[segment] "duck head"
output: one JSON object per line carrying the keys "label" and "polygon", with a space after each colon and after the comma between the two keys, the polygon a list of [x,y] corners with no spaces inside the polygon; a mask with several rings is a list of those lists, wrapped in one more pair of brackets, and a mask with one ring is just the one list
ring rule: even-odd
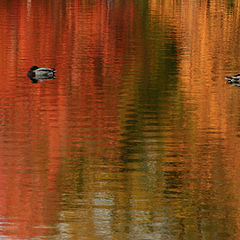
{"label": "duck head", "polygon": [[33,66],[30,68],[30,72],[31,71],[35,70],[39,68],[38,66]]}

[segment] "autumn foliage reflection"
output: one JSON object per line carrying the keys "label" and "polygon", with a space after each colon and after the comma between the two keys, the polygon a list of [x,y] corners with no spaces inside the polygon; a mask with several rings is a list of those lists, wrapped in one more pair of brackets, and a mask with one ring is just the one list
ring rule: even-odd
{"label": "autumn foliage reflection", "polygon": [[[127,7],[121,11],[112,10],[110,2],[98,1],[87,4],[80,1],[29,1],[17,0],[15,1],[1,1],[0,6],[1,23],[0,28],[0,42],[2,46],[0,50],[1,96],[1,135],[0,139],[1,169],[0,191],[1,201],[0,215],[1,221],[4,226],[1,230],[1,234],[16,239],[28,239],[40,236],[56,234],[61,190],[59,186],[61,163],[66,155],[74,150],[74,156],[80,156],[87,152],[94,157],[106,158],[110,162],[118,159],[119,152],[117,151],[118,143],[119,122],[117,108],[124,48],[126,43],[124,35],[128,33],[133,15],[133,3],[127,3]],[[33,85],[26,79],[26,71],[33,65],[48,67],[55,67],[58,71],[56,80]]]}
{"label": "autumn foliage reflection", "polygon": [[[203,189],[203,193],[215,194],[216,198],[216,202],[211,204],[217,204],[220,210],[218,217],[224,219],[228,219],[229,209],[225,207],[228,206],[228,199],[233,197],[233,194],[239,198],[238,184],[239,180],[238,174],[239,170],[239,151],[237,146],[239,142],[239,136],[235,136],[239,129],[239,91],[226,85],[224,78],[227,75],[232,75],[238,73],[240,68],[239,47],[239,24],[239,1],[230,1],[191,1],[185,0],[180,2],[176,1],[151,1],[152,20],[156,16],[160,16],[168,19],[175,32],[178,52],[178,60],[179,80],[178,85],[179,93],[183,89],[185,118],[183,128],[188,130],[188,134],[184,131],[179,133],[177,128],[173,141],[176,141],[176,136],[181,139],[180,144],[182,150],[187,149],[192,153],[190,159],[187,154],[183,154],[180,160],[189,171],[189,175],[183,176],[186,178],[197,178],[197,182],[191,181],[189,188],[195,190]],[[214,183],[214,181],[225,182],[229,181],[232,182],[231,188],[227,188],[224,193],[220,186]],[[234,225],[238,227],[238,231],[235,236],[232,231],[229,236],[238,238],[239,232],[239,217],[233,217]],[[203,194],[198,201],[206,203],[209,202],[209,198]],[[239,210],[239,200],[233,203],[233,205]],[[219,229],[224,229],[225,222]],[[217,203],[221,197],[222,203]],[[198,216],[199,212],[193,213]],[[175,168],[168,168],[169,171]],[[192,108],[196,108],[193,112]]]}
{"label": "autumn foliage reflection", "polygon": [[[155,0],[145,1],[96,0],[92,1],[32,0],[2,0],[0,4],[0,72],[1,76],[0,107],[0,233],[10,239],[28,239],[52,236],[56,239],[89,237],[95,239],[100,236],[105,239],[112,238],[161,239],[164,230],[170,239],[176,239],[178,232],[204,238],[206,234],[215,235],[214,222],[205,217],[206,206],[213,207],[215,198],[209,199],[213,191],[218,199],[225,199],[216,207],[223,209],[216,219],[227,219],[230,209],[225,207],[234,189],[227,189],[223,198],[220,185],[214,184],[215,180],[222,183],[232,175],[231,164],[239,168],[237,161],[239,154],[236,135],[238,119],[232,112],[238,112],[239,93],[225,86],[224,75],[234,73],[240,68],[239,47],[231,43],[239,29],[239,5],[228,6],[225,1],[161,1]],[[27,78],[26,74],[31,65],[57,68],[56,79],[33,85]],[[229,157],[229,152],[235,157],[227,163],[217,160]],[[222,227],[230,223],[222,221]],[[238,179],[237,169],[233,175]],[[237,189],[237,180],[233,188]],[[226,167],[226,172],[221,171]]]}

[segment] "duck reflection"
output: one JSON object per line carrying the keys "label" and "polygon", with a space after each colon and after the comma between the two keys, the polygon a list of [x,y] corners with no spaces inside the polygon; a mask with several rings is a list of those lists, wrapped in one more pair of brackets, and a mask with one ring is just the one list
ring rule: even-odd
{"label": "duck reflection", "polygon": [[233,85],[237,87],[240,87],[240,83],[232,82],[226,82],[229,84]]}
{"label": "duck reflection", "polygon": [[40,68],[37,66],[32,66],[29,71],[28,70],[27,76],[31,79],[32,83],[36,83],[40,81],[41,82],[50,79],[54,79],[57,77],[55,76],[56,70],[52,68]]}

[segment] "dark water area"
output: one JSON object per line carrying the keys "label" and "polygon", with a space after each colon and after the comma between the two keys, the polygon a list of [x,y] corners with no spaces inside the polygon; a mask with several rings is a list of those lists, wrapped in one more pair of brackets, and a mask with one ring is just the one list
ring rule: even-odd
{"label": "dark water area", "polygon": [[[0,4],[0,196],[0,239],[105,239],[162,239],[166,240],[225,239],[240,239],[240,217],[238,213],[240,206],[239,174],[240,168],[240,88],[226,84],[225,76],[240,73],[239,24],[239,1],[212,1],[104,0],[2,0]],[[56,78],[34,83],[26,75],[32,65],[56,68]]]}

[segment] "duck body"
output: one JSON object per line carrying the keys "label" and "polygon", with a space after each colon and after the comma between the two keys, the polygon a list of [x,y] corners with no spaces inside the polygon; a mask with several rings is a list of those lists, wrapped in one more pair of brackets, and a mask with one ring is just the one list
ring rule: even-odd
{"label": "duck body", "polygon": [[28,72],[27,75],[31,80],[36,82],[38,81],[42,81],[48,79],[52,79],[56,77],[55,75],[56,71],[55,69],[51,68],[40,68],[37,66],[32,66]]}
{"label": "duck body", "polygon": [[228,81],[227,82],[231,84],[232,83],[240,83],[240,74],[239,74],[232,76],[224,78]]}

